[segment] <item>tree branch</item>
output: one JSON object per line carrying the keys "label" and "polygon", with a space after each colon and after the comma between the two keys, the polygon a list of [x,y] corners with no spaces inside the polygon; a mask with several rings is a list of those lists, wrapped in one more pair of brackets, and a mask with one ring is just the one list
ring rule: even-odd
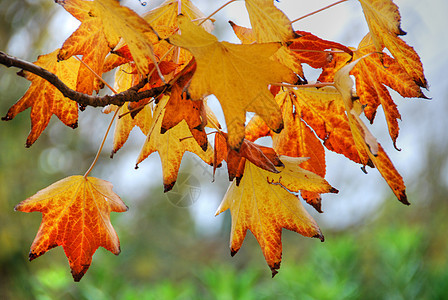
{"label": "tree branch", "polygon": [[74,101],[83,106],[102,107],[112,104],[121,106],[126,102],[134,102],[142,100],[142,99],[155,97],[171,89],[171,85],[167,84],[148,90],[138,92],[147,83],[147,79],[142,80],[140,83],[120,93],[114,95],[96,96],[81,93],[71,89],[65,84],[54,74],[34,64],[9,55],[1,51],[0,52],[0,64],[1,64],[7,67],[16,67],[34,74],[46,80],[54,86],[66,97]]}

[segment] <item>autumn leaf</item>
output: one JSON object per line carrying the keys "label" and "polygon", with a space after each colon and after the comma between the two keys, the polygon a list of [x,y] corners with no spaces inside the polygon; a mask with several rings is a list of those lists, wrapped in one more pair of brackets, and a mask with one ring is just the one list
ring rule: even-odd
{"label": "autumn leaf", "polygon": [[200,27],[196,26],[184,16],[179,16],[178,21],[181,35],[176,34],[169,38],[170,43],[188,49],[195,57],[197,64],[197,68],[189,87],[189,92],[193,100],[202,98],[210,94],[214,94],[220,102],[224,113],[229,136],[229,145],[236,150],[240,148],[244,138],[244,131],[245,115],[247,111],[255,112],[261,116],[268,125],[275,131],[280,131],[283,126],[280,110],[267,87],[270,83],[286,81],[294,81],[294,75],[285,67],[275,62],[271,57],[279,48],[280,44],[275,43],[244,45],[237,45],[225,42],[218,42],[216,37],[210,34]]}
{"label": "autumn leaf", "polygon": [[162,39],[166,38],[175,33],[178,29],[177,17],[180,13],[191,20],[197,20],[193,22],[196,24],[202,23],[201,25],[207,32],[211,32],[213,29],[213,23],[209,20],[202,22],[202,20],[205,16],[190,0],[165,0],[162,4],[142,16],[154,29]]}
{"label": "autumn leaf", "polygon": [[82,61],[91,68],[93,72],[85,66],[81,64],[77,79],[76,90],[82,93],[92,94],[95,89],[98,92],[100,88],[99,83],[96,79],[95,74],[101,76],[103,72],[103,66],[105,58],[111,49],[105,36],[101,19],[93,17],[89,14],[93,5],[85,1],[72,1],[59,2],[66,10],[81,22],[78,28],[64,43],[59,52],[58,57],[59,60],[65,60],[75,55],[83,55]]}
{"label": "autumn leaf", "polygon": [[[65,125],[74,128],[78,127],[78,107],[77,103],[63,96],[56,87],[44,79],[31,73],[24,72],[24,77],[31,81],[31,85],[23,97],[16,102],[8,111],[2,120],[11,120],[19,113],[31,107],[31,129],[26,142],[26,146],[29,147],[35,142],[47,126],[53,114],[57,116]],[[70,88],[75,88],[80,63],[74,58],[62,62],[58,62],[57,56],[59,48],[51,53],[44,55],[40,55],[34,64],[41,67],[57,76]]]}
{"label": "autumn leaf", "polygon": [[396,149],[396,141],[399,134],[399,129],[398,120],[401,116],[387,88],[390,87],[404,97],[412,98],[426,98],[421,89],[403,68],[399,65],[397,61],[389,56],[385,53],[382,54],[374,53],[375,49],[371,41],[369,33],[361,42],[355,52],[355,59],[362,57],[372,52],[372,54],[358,62],[351,72],[356,78],[356,91],[361,103],[365,106],[364,112],[367,118],[372,124],[379,104],[383,109],[388,126],[389,132]]}
{"label": "autumn leaf", "polygon": [[[325,178],[326,170],[325,153],[323,145],[316,136],[313,131],[301,118],[303,114],[301,106],[296,105],[295,94],[291,92],[282,92],[275,97],[282,110],[285,128],[278,134],[272,132],[273,147],[279,155],[294,157],[307,157],[311,158],[302,163],[301,167]],[[304,200],[315,208],[317,211],[322,213],[321,204],[321,198],[320,194],[307,191],[301,191],[301,195]]]}
{"label": "autumn leaf", "polygon": [[362,107],[360,103],[356,101],[352,94],[353,80],[349,77],[349,73],[357,63],[368,56],[364,56],[348,64],[336,72],[335,77],[335,86],[341,94],[341,97],[344,102],[346,109],[350,127],[359,155],[364,163],[371,162],[379,171],[389,185],[400,202],[407,205],[410,204],[407,199],[404,182],[401,176],[396,170],[389,158],[375,138],[370,132],[367,127],[359,117],[362,112]]}
{"label": "autumn leaf", "polygon": [[295,36],[291,23],[287,16],[275,6],[272,0],[246,0],[245,2],[256,41],[265,43],[274,42],[285,42],[291,39]]}
{"label": "autumn leaf", "polygon": [[136,167],[151,154],[158,151],[162,164],[164,191],[166,192],[172,189],[176,181],[183,154],[187,151],[194,153],[200,157],[205,162],[210,165],[213,163],[213,152],[208,146],[205,152],[192,137],[192,134],[187,124],[184,120],[166,132],[161,133],[161,125],[166,109],[166,105],[168,100],[168,96],[164,96],[157,105],[153,115],[153,122],[146,140],[137,160]]}
{"label": "autumn leaf", "polygon": [[323,142],[324,146],[331,151],[342,154],[354,162],[361,163],[359,156],[352,137],[347,117],[345,113],[345,108],[339,92],[333,87],[314,88],[302,88],[295,90],[290,90],[293,94],[292,100],[297,112],[300,116],[302,121],[308,125]]}
{"label": "autumn leaf", "polygon": [[[188,63],[192,57],[191,53],[183,49],[177,48],[172,51],[173,46],[163,40],[178,31],[177,16],[179,13],[179,7],[182,15],[184,15],[193,20],[199,20],[194,23],[199,23],[205,16],[200,12],[198,8],[188,0],[176,1],[178,0],[167,0],[157,7],[142,15],[142,17],[154,30],[157,34],[160,40],[153,44],[154,48],[154,52],[157,57],[164,57],[164,60],[160,63],[173,61],[180,66]],[[110,55],[106,60],[107,65],[115,66],[119,65],[123,63],[123,57],[125,57],[129,60],[132,60],[132,56],[127,45],[123,42],[120,42],[114,50],[114,53],[119,54],[116,56]],[[207,20],[200,25],[210,33],[213,29],[213,25],[211,21]]]}
{"label": "autumn leaf", "polygon": [[112,185],[106,181],[91,177],[86,178],[82,176],[70,176],[55,183],[37,193],[33,196],[16,205],[15,210],[25,212],[33,212],[37,211],[42,213],[42,222],[30,250],[29,257],[30,261],[44,254],[49,250],[58,246],[62,246],[68,259],[74,280],[79,281],[87,271],[91,263],[93,255],[100,246],[117,255],[120,253],[120,246],[118,237],[110,222],[110,212],[125,212],[128,208],[112,190]]}
{"label": "autumn leaf", "polygon": [[258,145],[248,140],[244,140],[239,151],[234,150],[228,146],[228,135],[222,132],[216,132],[215,137],[214,160],[213,164],[215,169],[224,159],[227,163],[228,175],[231,182],[235,177],[237,186],[243,176],[246,159],[248,160],[258,167],[267,171],[275,173],[279,172],[276,167],[282,167],[283,165],[275,151],[271,148]]}
{"label": "autumn leaf", "polygon": [[[275,59],[303,78],[304,76],[302,67],[295,53],[290,50],[286,47],[286,43],[284,43],[274,55]],[[252,44],[256,42],[262,43],[271,41],[266,37],[257,37],[253,29],[243,27],[238,25],[231,21],[228,22],[232,27],[233,30],[242,43],[243,44]]]}
{"label": "autumn leaf", "polygon": [[[357,98],[353,93],[353,88],[354,82],[349,73],[359,61],[371,54],[366,54],[368,55],[359,58],[347,64],[336,72],[334,78],[334,85],[341,94],[341,97],[344,103],[349,122],[356,146],[361,157],[362,158],[366,156],[362,150],[365,147],[360,147],[360,145],[365,143],[368,147],[370,152],[374,155],[377,155],[378,151],[378,143],[376,139],[364,123],[359,116],[363,113],[363,109]],[[367,164],[367,159],[365,159],[363,164]]]}
{"label": "autumn leaf", "polygon": [[[65,58],[72,53],[76,53],[74,44],[79,43],[89,43],[90,34],[93,33],[97,39],[94,43],[100,45],[102,50],[106,42],[110,50],[114,49],[120,41],[121,37],[125,41],[137,66],[138,71],[142,74],[148,74],[150,71],[149,63],[157,64],[153,50],[153,46],[158,40],[151,26],[142,18],[130,9],[120,5],[116,0],[97,0],[93,1],[75,0],[58,0],[57,2],[65,8],[82,22],[83,22],[79,28],[67,41],[66,52],[61,52],[61,58]],[[100,54],[89,53],[97,49],[89,48],[82,50],[83,54],[95,56]],[[101,63],[101,56],[97,56],[100,65]],[[86,31],[90,33],[85,35]]]}
{"label": "autumn leaf", "polygon": [[238,186],[235,179],[231,184],[216,214],[229,209],[232,217],[232,224],[230,242],[231,256],[235,255],[241,247],[248,229],[254,234],[262,250],[264,256],[274,276],[280,267],[282,252],[281,234],[283,228],[297,232],[308,237],[316,237],[325,240],[317,224],[304,208],[297,196],[292,193],[301,190],[307,190],[319,193],[338,192],[322,178],[297,166],[307,158],[292,158],[281,156],[280,160],[284,163],[284,167],[278,168],[281,172],[277,174],[261,169],[249,162],[245,164],[244,176]]}
{"label": "autumn leaf", "polygon": [[[118,116],[115,127],[114,134],[113,148],[111,154],[111,158],[124,145],[128,138],[130,133],[135,126],[138,126],[145,135],[147,135],[152,123],[152,110],[149,104],[153,99],[146,98],[136,102],[127,102],[120,107],[114,105],[110,105],[104,108],[103,113],[110,113],[119,109]],[[138,84],[141,78],[135,71],[136,71],[135,65],[130,63],[121,64],[115,72],[115,77],[114,90],[119,93],[125,91]],[[147,78],[148,82],[139,91],[145,91],[162,84],[162,81],[156,72],[154,72],[154,66],[152,65],[153,68],[151,76]],[[171,73],[176,69],[177,65],[171,62],[162,61],[159,65],[162,74],[165,75]]]}
{"label": "autumn leaf", "polygon": [[397,5],[391,0],[359,0],[361,4],[372,37],[373,43],[377,51],[381,52],[385,46],[401,66],[420,87],[427,88],[427,82],[423,72],[423,67],[419,57],[413,48],[407,45],[399,36],[406,34],[401,28],[401,17]]}
{"label": "autumn leaf", "polygon": [[187,85],[190,81],[196,69],[196,64],[193,59],[182,71],[183,73],[180,78],[171,82],[172,86],[171,90],[170,97],[165,107],[165,113],[162,120],[161,129],[162,134],[175,126],[184,119],[186,122],[194,138],[200,147],[205,151],[207,150],[208,144],[207,136],[205,132],[204,128],[207,123],[207,118],[203,101],[192,101],[188,96],[186,92]]}
{"label": "autumn leaf", "polygon": [[297,58],[301,63],[305,63],[309,65],[314,68],[321,68],[331,62],[333,58],[333,50],[346,53],[351,56],[353,55],[352,50],[345,46],[335,42],[324,40],[308,32],[302,31],[296,31],[297,37],[291,40],[288,49],[294,52]]}

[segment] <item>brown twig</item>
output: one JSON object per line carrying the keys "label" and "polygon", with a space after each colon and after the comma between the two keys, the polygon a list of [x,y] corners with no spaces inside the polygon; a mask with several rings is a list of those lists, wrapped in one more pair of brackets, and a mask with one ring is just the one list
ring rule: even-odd
{"label": "brown twig", "polygon": [[166,84],[149,90],[139,91],[147,83],[147,79],[142,80],[140,83],[120,93],[113,95],[97,96],[81,93],[71,89],[65,84],[54,74],[34,64],[9,55],[1,51],[0,52],[0,64],[1,64],[7,67],[16,67],[34,74],[46,80],[54,86],[66,97],[74,101],[83,106],[102,107],[112,104],[120,106],[127,102],[135,102],[147,98],[155,97],[171,89],[171,84]]}

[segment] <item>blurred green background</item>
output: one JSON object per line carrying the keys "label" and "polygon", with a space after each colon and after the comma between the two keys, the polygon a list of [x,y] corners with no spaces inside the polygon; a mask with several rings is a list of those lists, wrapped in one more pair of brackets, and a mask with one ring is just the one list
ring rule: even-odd
{"label": "blurred green background", "polygon": [[[232,259],[228,246],[230,218],[228,213],[217,221],[217,228],[207,233],[197,226],[197,210],[173,206],[162,192],[160,180],[149,180],[134,193],[110,175],[129,171],[121,166],[128,163],[127,155],[135,158],[139,146],[131,147],[110,161],[106,150],[102,157],[102,162],[93,175],[112,181],[131,210],[122,214],[112,214],[112,222],[120,238],[123,252],[117,257],[100,247],[94,256],[92,265],[80,283],[73,282],[66,258],[61,247],[57,247],[31,263],[27,259],[29,248],[41,221],[40,213],[26,214],[12,211],[15,205],[39,190],[64,177],[84,172],[90,164],[110,116],[101,115],[99,109],[87,109],[80,117],[80,128],[74,131],[53,118],[48,129],[30,149],[23,147],[30,126],[28,111],[21,114],[11,122],[0,122],[0,299],[269,299],[273,298],[282,299],[448,299],[448,213],[447,198],[448,192],[447,169],[448,164],[446,136],[423,141],[424,155],[420,155],[420,164],[425,165],[408,182],[408,195],[412,204],[409,208],[401,205],[388,190],[384,201],[362,219],[347,226],[335,227],[319,221],[320,215],[314,215],[326,237],[324,244],[288,231],[283,232],[283,262],[279,273],[273,280],[256,241],[249,233],[241,251]],[[61,9],[50,0],[16,1],[0,0],[0,50],[34,62],[37,55],[47,53],[54,34],[47,27],[49,23],[40,20],[50,20],[53,27],[64,19],[52,17]],[[15,75],[16,70],[0,67],[0,115],[5,115],[9,107],[23,95],[29,84],[26,80]],[[222,195],[226,188],[225,180],[218,180],[215,189]],[[219,203],[211,196],[212,206],[217,207]],[[340,201],[337,196],[330,201]],[[354,183],[346,180],[346,186]],[[441,96],[447,100],[446,92]],[[438,105],[428,102],[424,105]]]}

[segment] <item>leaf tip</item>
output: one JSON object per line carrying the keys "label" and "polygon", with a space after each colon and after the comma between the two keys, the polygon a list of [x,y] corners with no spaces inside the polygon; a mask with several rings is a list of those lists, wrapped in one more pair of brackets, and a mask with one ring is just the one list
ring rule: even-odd
{"label": "leaf tip", "polygon": [[335,189],[337,188],[331,187],[330,191],[328,192],[332,193],[336,193],[335,194],[339,193],[339,190]]}
{"label": "leaf tip", "polygon": [[176,182],[175,180],[174,182],[173,182],[166,184],[164,182],[164,193],[168,192],[168,191],[172,190],[173,187]]}
{"label": "leaf tip", "polygon": [[84,267],[80,272],[76,272],[72,270],[72,276],[75,282],[79,282],[85,274],[87,270],[90,267],[88,266],[84,266]]}
{"label": "leaf tip", "polygon": [[319,229],[319,233],[313,236],[313,238],[317,238],[321,240],[321,242],[324,242],[325,240],[324,236],[320,231]]}
{"label": "leaf tip", "polygon": [[406,193],[403,191],[400,195],[398,199],[399,199],[400,202],[408,206],[411,204],[408,200],[407,197]]}
{"label": "leaf tip", "polygon": [[274,278],[277,273],[278,275],[278,270],[280,267],[280,262],[277,262],[275,263],[271,266],[270,267],[272,274],[272,278]]}

